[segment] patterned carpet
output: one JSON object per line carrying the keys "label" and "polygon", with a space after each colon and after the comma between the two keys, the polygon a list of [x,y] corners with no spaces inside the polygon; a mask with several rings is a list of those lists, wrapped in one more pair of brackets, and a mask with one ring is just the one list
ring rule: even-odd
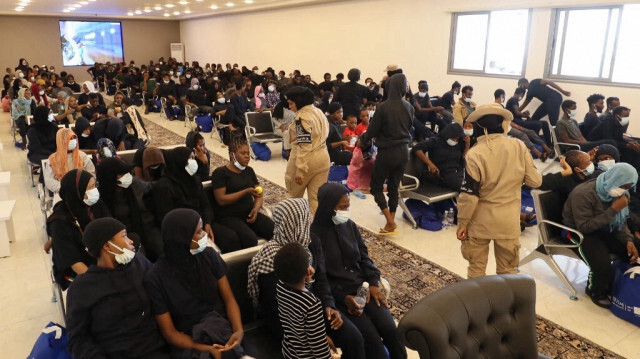
{"label": "patterned carpet", "polygon": [[[460,276],[385,239],[368,230],[361,228],[362,235],[366,242],[372,259],[388,281],[393,289],[391,295],[392,314],[398,319],[415,304],[427,295],[452,283],[462,280]],[[582,358],[595,358],[612,359],[621,357],[574,333],[538,315],[537,326],[538,352],[553,358],[577,359]],[[147,120],[144,124],[154,140],[152,145],[159,146],[184,143],[184,138]],[[280,199],[287,197],[287,193],[285,189],[264,178],[259,176],[260,181],[265,190],[265,203],[269,206],[275,206]],[[217,155],[212,153],[211,160],[212,169],[225,164],[227,160]]]}

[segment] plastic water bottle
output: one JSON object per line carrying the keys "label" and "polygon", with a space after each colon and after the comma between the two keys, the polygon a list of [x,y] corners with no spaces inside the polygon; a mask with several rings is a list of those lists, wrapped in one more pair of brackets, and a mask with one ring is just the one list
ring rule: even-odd
{"label": "plastic water bottle", "polygon": [[454,226],[455,216],[453,208],[451,208],[447,211],[447,215],[446,217],[448,226]]}
{"label": "plastic water bottle", "polygon": [[364,309],[366,303],[369,290],[369,283],[367,282],[363,282],[360,288],[358,289],[357,294],[355,298],[355,302],[360,306],[360,309]]}

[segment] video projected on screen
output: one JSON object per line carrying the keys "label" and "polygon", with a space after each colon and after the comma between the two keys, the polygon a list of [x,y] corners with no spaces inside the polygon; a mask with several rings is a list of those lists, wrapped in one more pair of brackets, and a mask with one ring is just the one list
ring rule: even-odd
{"label": "video projected on screen", "polygon": [[66,21],[59,21],[60,29],[61,47],[64,66],[79,66],[92,65],[97,62],[102,63],[109,62],[124,62],[122,39],[121,22],[115,22]]}

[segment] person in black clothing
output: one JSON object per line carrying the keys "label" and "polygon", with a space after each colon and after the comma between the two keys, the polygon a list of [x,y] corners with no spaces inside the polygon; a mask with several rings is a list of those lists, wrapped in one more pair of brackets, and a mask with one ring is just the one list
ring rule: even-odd
{"label": "person in black clothing", "polygon": [[78,93],[81,92],[81,88],[79,84],[75,82],[75,79],[73,75],[69,74],[66,78],[66,83],[65,81],[64,87],[67,87],[71,89],[74,93]]}
{"label": "person in black clothing", "polygon": [[620,162],[620,153],[616,147],[608,144],[603,144],[598,147],[593,161],[597,169],[605,173],[613,164]]}
{"label": "person in black clothing", "polygon": [[453,117],[452,110],[453,112],[453,106],[456,102],[453,95],[459,95],[462,85],[456,80],[452,85],[450,90],[443,94],[440,98],[439,106],[443,107],[444,111],[448,111],[451,118]]}
{"label": "person in black clothing", "polygon": [[603,172],[598,170],[592,162],[591,155],[587,153],[577,150],[572,150],[565,153],[564,157],[562,157],[560,163],[563,169],[561,172],[547,174],[542,176],[542,184],[539,188],[540,190],[557,192],[560,197],[561,203],[564,203],[573,189],[578,185],[587,181],[595,178]]}
{"label": "person in black clothing", "polygon": [[65,291],[77,276],[85,273],[89,266],[96,263],[95,259],[88,254],[82,241],[83,232],[91,221],[95,219],[110,216],[110,212],[101,200],[96,186],[96,179],[88,172],[75,169],[66,173],[61,180],[59,194],[61,201],[54,206],[52,214],[47,218],[46,229],[51,240],[45,244],[45,252],[53,248],[53,272],[56,282],[62,287]]}
{"label": "person in black clothing", "polygon": [[114,218],[99,218],[88,224],[84,232],[83,242],[89,254],[97,260],[97,264],[90,266],[86,273],[77,277],[68,291],[67,301],[66,322],[69,338],[68,350],[74,358],[106,358],[169,359],[168,349],[159,331],[151,310],[151,304],[142,281],[153,265],[142,255],[137,254],[132,240],[128,238],[125,226]]}
{"label": "person in black clothing", "polygon": [[248,144],[244,141],[233,141],[229,147],[230,161],[226,165],[216,168],[211,176],[213,194],[216,202],[214,208],[216,216],[216,222],[230,229],[233,233],[224,237],[218,237],[216,243],[224,253],[252,247],[257,245],[258,238],[271,239],[273,235],[274,227],[273,221],[267,216],[259,212],[263,202],[263,193],[253,169],[249,167],[250,155]]}
{"label": "person in black clothing", "polygon": [[423,179],[449,188],[455,191],[459,191],[464,177],[464,156],[469,149],[470,141],[470,137],[465,135],[462,126],[456,123],[452,123],[439,132],[438,135],[416,145],[412,149],[412,153],[416,155],[427,167],[427,172],[424,174]]}
{"label": "person in black clothing", "polygon": [[186,97],[187,93],[191,86],[190,82],[191,80],[190,74],[188,79],[186,75],[181,75],[179,78],[179,82],[176,86],[176,90],[178,101],[178,105],[182,105],[183,104]]}
{"label": "person in black clothing", "polygon": [[105,118],[107,115],[107,109],[104,105],[99,103],[99,94],[94,93],[90,93],[88,97],[88,103],[81,111],[82,116],[86,118],[91,122],[96,122],[97,120]]}
{"label": "person in black clothing", "polygon": [[95,138],[97,139],[108,138],[114,145],[117,149],[117,151],[122,151],[127,149],[131,149],[131,147],[127,147],[127,133],[123,121],[117,118],[103,118],[96,122],[93,129]]}
{"label": "person in black clothing", "polygon": [[78,148],[81,150],[88,150],[87,153],[91,153],[91,150],[96,150],[97,142],[93,135],[92,128],[89,121],[85,117],[80,117],[76,119],[75,128],[74,126],[73,130],[76,135],[78,139]]}
{"label": "person in black clothing", "polygon": [[172,105],[178,105],[176,86],[171,80],[169,73],[164,73],[162,76],[162,81],[156,85],[154,92],[154,96],[164,97],[166,100],[166,104],[164,109],[167,119],[172,120],[177,119],[177,115],[174,113]]}
{"label": "person in black clothing", "polygon": [[42,159],[47,159],[50,155],[56,151],[56,134],[58,130],[58,127],[53,118],[53,114],[49,114],[49,108],[44,106],[38,106],[33,113],[33,124],[29,126],[26,131],[26,135],[28,142],[28,151],[27,156],[30,162],[40,165]]}
{"label": "person in black clothing", "polygon": [[125,225],[129,234],[135,233],[139,236],[143,247],[145,256],[154,263],[162,253],[162,243],[159,229],[155,224],[153,214],[145,207],[144,198],[151,190],[151,184],[131,175],[132,166],[116,157],[111,157],[103,160],[99,163],[96,170],[99,187],[100,196],[107,207],[113,218],[117,219]]}
{"label": "person in black clothing", "polygon": [[203,114],[207,113],[212,115],[213,109],[211,103],[207,101],[207,97],[203,88],[200,87],[199,80],[194,77],[191,81],[191,86],[186,93],[185,104],[197,107],[199,113]]}
{"label": "person in black clothing", "polygon": [[579,128],[583,136],[586,137],[590,134],[592,130],[600,124],[600,115],[604,108],[604,101],[605,97],[600,94],[591,94],[587,99],[589,107],[589,112],[585,115],[584,120],[580,125],[579,123]]}
{"label": "person in black clothing", "polygon": [[[386,219],[386,225],[381,229],[380,234],[393,233],[397,227],[394,220],[398,202],[398,187],[409,158],[409,151],[408,146],[411,141],[411,134],[415,111],[412,105],[403,99],[407,89],[407,80],[403,74],[395,74],[388,80],[385,92],[388,96],[387,100],[378,106],[366,132],[361,137],[361,142],[365,143],[375,138],[375,143],[378,148],[378,152],[372,173],[371,182],[371,193]],[[383,186],[387,179],[388,204],[384,197]]]}
{"label": "person in black clothing", "polygon": [[325,73],[324,76],[324,81],[317,85],[320,92],[320,95],[324,98],[326,92],[331,92],[331,93],[335,92],[335,89],[333,84],[331,80],[331,74],[329,73]]}
{"label": "person in black clothing", "polygon": [[[333,183],[326,183],[319,189],[318,196],[319,204],[311,228],[311,233],[321,239],[322,249],[324,254],[326,274],[337,307],[360,331],[364,339],[365,358],[386,358],[385,346],[391,359],[407,358],[406,350],[396,335],[396,327],[384,294],[379,290],[380,272],[368,255],[368,250],[357,226],[349,217],[350,202],[348,192],[344,185]],[[369,283],[370,299],[363,309],[355,301],[355,294],[364,281]],[[394,90],[394,80],[389,84]],[[390,99],[395,95],[390,94]]]}
{"label": "person in black clothing", "polygon": [[323,113],[328,114],[329,105],[330,105],[333,100],[334,95],[333,92],[329,91],[324,91],[321,101],[318,107],[319,109],[323,111]]}
{"label": "person in black clothing", "polygon": [[569,97],[571,93],[562,89],[559,85],[552,81],[543,79],[535,79],[530,82],[525,78],[521,78],[518,82],[518,86],[528,90],[526,98],[524,102],[520,107],[520,111],[525,109],[534,97],[542,102],[533,114],[531,118],[532,121],[540,121],[543,117],[548,116],[551,125],[555,126],[558,120],[560,112],[560,106],[562,102],[562,97],[561,93]]}
{"label": "person in black clothing", "polygon": [[420,81],[419,86],[419,92],[414,95],[414,100],[413,104],[416,112],[413,124],[414,128],[414,138],[419,142],[435,135],[433,131],[437,123],[440,132],[452,122],[452,118],[448,122],[438,115],[445,109],[439,106],[433,106],[430,99],[428,91],[429,87],[427,81]]}
{"label": "person in black clothing", "polygon": [[354,68],[349,71],[347,76],[350,81],[337,88],[334,97],[334,101],[342,104],[345,118],[351,115],[358,117],[361,108],[363,103],[363,98],[368,98],[369,94],[369,89],[357,82],[360,80],[361,73],[359,69]]}
{"label": "person in black clothing", "polygon": [[226,276],[226,265],[218,253],[208,246],[208,235],[202,228],[203,222],[198,213],[190,209],[175,209],[168,213],[162,223],[162,235],[164,243],[164,254],[148,273],[144,280],[144,284],[151,302],[151,306],[162,335],[172,347],[172,357],[194,357],[221,358],[241,358],[245,353],[240,345],[244,335],[240,311]]}
{"label": "person in black clothing", "polygon": [[[344,77],[343,73],[338,73],[336,76],[336,80],[335,80],[332,82],[335,90],[334,93],[338,90],[338,88],[342,86],[344,83],[343,81]],[[301,86],[301,84],[299,82],[298,84],[294,84],[294,86]],[[300,76],[299,72],[297,69],[298,73],[296,77]]]}
{"label": "person in black clothing", "polygon": [[589,141],[610,140],[614,140],[616,143],[621,155],[621,161],[628,163],[638,170],[640,170],[640,143],[634,139],[626,135],[629,124],[630,109],[624,106],[618,106],[613,111],[611,115],[603,115],[601,119],[601,123],[593,129],[589,136]]}
{"label": "person in black clothing", "polygon": [[343,109],[340,103],[336,102],[332,102],[328,108],[329,115],[328,120],[330,125],[329,128],[329,133],[326,140],[326,144],[329,154],[331,162],[339,166],[345,166],[350,164],[353,153],[345,149],[350,145],[350,139],[343,138],[342,133],[341,124],[345,123],[343,120]]}
{"label": "person in black clothing", "polygon": [[245,124],[244,120],[246,112],[249,112],[254,110],[252,107],[250,102],[245,94],[245,83],[242,81],[235,81],[235,88],[236,92],[230,97],[230,102],[233,107],[236,118],[235,122],[242,123],[243,128]]}
{"label": "person in black clothing", "polygon": [[195,130],[188,133],[185,139],[185,143],[186,147],[190,148],[194,153],[196,162],[198,163],[198,169],[196,174],[202,182],[206,181],[211,180],[210,169],[210,153],[205,146],[205,141],[203,137],[200,133],[198,129]]}
{"label": "person in black clothing", "polygon": [[89,98],[90,94],[95,93],[98,97],[98,103],[102,106],[106,106],[103,98],[101,94],[95,90],[94,84],[93,83],[89,81],[85,81],[82,86],[81,94],[79,95],[78,100],[78,105],[84,105],[88,103],[89,103]]}
{"label": "person in black clothing", "polygon": [[524,97],[527,90],[521,87],[517,87],[512,97],[508,99],[505,108],[511,112],[514,116],[513,122],[520,126],[533,131],[538,135],[542,129],[544,141],[547,145],[551,145],[551,135],[548,123],[540,121],[530,121],[531,117],[528,111],[521,111],[519,101]]}
{"label": "person in black clothing", "polygon": [[617,107],[620,106],[620,101],[618,97],[617,97],[611,96],[613,97],[608,97],[606,100],[606,107],[607,107],[605,111],[602,115],[612,115],[613,110]]}

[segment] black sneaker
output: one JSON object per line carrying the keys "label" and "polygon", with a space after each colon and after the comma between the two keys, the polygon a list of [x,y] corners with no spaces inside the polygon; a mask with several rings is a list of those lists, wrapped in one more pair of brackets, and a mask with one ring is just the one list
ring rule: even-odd
{"label": "black sneaker", "polygon": [[611,302],[607,295],[598,295],[592,294],[588,286],[585,290],[586,293],[589,297],[593,303],[600,307],[609,309]]}

